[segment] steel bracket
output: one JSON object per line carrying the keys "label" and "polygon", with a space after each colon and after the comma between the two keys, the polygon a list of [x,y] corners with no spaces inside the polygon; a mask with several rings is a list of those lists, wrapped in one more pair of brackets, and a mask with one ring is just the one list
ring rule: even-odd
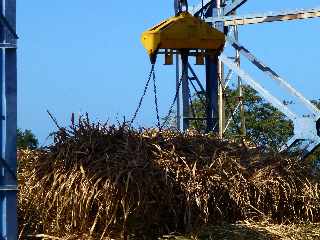
{"label": "steel bracket", "polygon": [[6,186],[1,186],[0,188],[0,192],[5,191],[18,191],[18,186],[14,185],[4,185]]}

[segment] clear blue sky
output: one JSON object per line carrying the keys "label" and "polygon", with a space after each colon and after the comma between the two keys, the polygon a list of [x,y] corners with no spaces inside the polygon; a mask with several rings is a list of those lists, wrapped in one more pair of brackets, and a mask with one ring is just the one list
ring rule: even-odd
{"label": "clear blue sky", "polygon": [[[161,1],[151,1],[141,0],[137,1],[95,0],[59,0],[49,1],[29,0],[27,1],[18,1],[18,11],[19,53],[18,78],[19,82],[18,99],[18,126],[24,129],[32,129],[39,138],[41,144],[45,143],[45,138],[55,129],[46,112],[47,108],[53,113],[61,125],[68,125],[72,111],[77,114],[88,112],[93,120],[108,120],[112,122],[125,116],[130,117],[137,105],[150,65],[146,52],[140,43],[140,36],[143,31],[173,14],[173,0]],[[306,96],[311,99],[320,99],[320,19],[293,22],[264,24],[253,26],[244,26],[240,28],[240,41],[288,80]],[[320,6],[320,0],[249,0],[239,13],[249,13],[313,7]],[[160,109],[162,116],[166,113],[174,93],[175,80],[174,67],[162,66],[162,58],[157,67]],[[138,119],[139,124],[150,126],[155,122],[152,97],[148,96]],[[194,0],[190,4],[199,2]]]}

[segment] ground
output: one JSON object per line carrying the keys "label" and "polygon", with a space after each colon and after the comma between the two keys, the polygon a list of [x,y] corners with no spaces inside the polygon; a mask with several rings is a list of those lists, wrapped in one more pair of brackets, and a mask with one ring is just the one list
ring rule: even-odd
{"label": "ground", "polygon": [[191,237],[182,236],[176,235],[171,235],[165,236],[160,240],[260,240],[258,239],[265,240],[315,240],[320,239],[320,224],[280,225],[273,225],[261,223],[262,224],[244,223],[242,224],[227,224],[223,226],[213,226],[203,230]]}

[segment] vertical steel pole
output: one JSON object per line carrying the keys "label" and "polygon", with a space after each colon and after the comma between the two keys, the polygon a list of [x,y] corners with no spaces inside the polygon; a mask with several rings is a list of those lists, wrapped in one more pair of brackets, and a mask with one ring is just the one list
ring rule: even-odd
{"label": "vertical steel pole", "polygon": [[[206,56],[206,72],[207,94],[207,131],[219,132],[221,137],[224,129],[225,121],[224,107],[223,90],[223,85],[221,84],[223,81],[223,68],[222,64],[218,59],[217,53],[215,53],[215,57],[211,56]],[[212,3],[212,9],[207,13],[208,17],[217,16],[220,14],[221,8],[221,0],[212,0],[211,5]],[[214,26],[223,32],[223,26]]]}
{"label": "vertical steel pole", "polygon": [[[242,80],[239,76],[238,78],[238,84],[240,107],[240,116],[241,130],[241,134],[242,136],[246,136],[246,125],[244,108],[243,99],[243,91]],[[239,68],[241,63],[240,55],[240,51],[238,50],[236,50],[236,61]],[[239,39],[238,27],[236,26],[234,26],[234,37],[237,42]]]}
{"label": "vertical steel pole", "polygon": [[219,119],[219,134],[220,138],[222,138],[224,133],[225,125],[225,108],[224,89],[224,83],[223,64],[219,59],[218,64],[218,69],[217,73],[218,77],[218,103],[219,111],[218,109]]}
{"label": "vertical steel pole", "polygon": [[16,178],[17,166],[16,164],[17,160],[17,146],[16,148],[17,136],[17,68],[16,70],[17,62],[16,49],[12,48],[5,50],[5,85],[6,107],[6,127],[5,150],[5,160],[7,164],[4,177],[5,183],[7,187],[6,196],[6,215],[5,220],[7,223],[7,239],[17,239],[17,176]]}
{"label": "vertical steel pole", "polygon": [[[211,52],[207,52],[205,61],[206,63],[206,88],[207,106],[206,111],[207,127],[206,131],[209,132],[217,132],[218,130],[218,126],[217,128],[218,122],[217,123],[218,117],[218,57],[216,53]],[[212,0],[211,2],[212,6],[207,12],[207,17],[211,17],[217,14],[212,10],[217,7],[216,6],[216,0]]]}
{"label": "vertical steel pole", "polygon": [[[0,87],[0,93],[1,97],[0,106],[0,118],[1,116],[0,125],[0,156],[2,160],[3,158],[3,114],[3,101],[4,99],[3,94],[4,78],[5,80],[4,73],[5,73],[4,68],[4,49],[0,49],[0,76],[1,80]],[[0,191],[0,218],[1,216],[0,223],[0,235],[2,238],[5,234],[6,228],[6,222],[4,218],[5,208],[5,192],[1,190]],[[4,168],[3,164],[1,164],[0,171],[0,188],[4,188],[5,184],[4,179],[3,181],[4,175]],[[1,35],[3,36],[3,31],[1,31]],[[1,40],[1,43],[3,43],[3,40]]]}
{"label": "vertical steel pole", "polygon": [[216,54],[214,53],[209,53],[209,55],[207,55],[205,59],[206,63],[206,94],[207,104],[206,109],[207,127],[206,131],[209,132],[218,130],[219,129],[214,127],[217,122],[218,104],[218,80],[217,82],[218,68],[217,64],[218,62],[218,58]]}
{"label": "vertical steel pole", "polygon": [[179,54],[177,51],[176,56],[176,92],[177,96],[176,109],[176,126],[178,130],[181,130],[181,120],[180,103],[180,67]]}
{"label": "vertical steel pole", "polygon": [[[16,164],[17,158],[16,140],[17,130],[17,59],[16,48],[12,47],[1,51],[3,55],[1,64],[2,74],[1,84],[5,86],[5,108],[6,112],[5,121],[5,140],[6,141],[1,141],[3,147],[3,142],[5,147],[4,158],[3,157],[3,152],[1,149],[1,162],[2,164],[0,193],[1,197],[1,239],[12,240],[17,240],[17,181],[16,172],[17,168]],[[3,0],[1,3],[2,12],[13,29],[16,29],[16,0]],[[14,37],[6,33],[6,29],[3,26],[1,30],[4,37],[4,42],[14,45],[17,43]],[[3,106],[3,91],[1,91],[1,100]],[[3,132],[0,137],[3,140]],[[1,124],[2,129],[3,124]]]}
{"label": "vertical steel pole", "polygon": [[181,55],[182,61],[182,86],[183,114],[183,131],[186,131],[188,128],[189,130],[190,115],[189,96],[189,88],[188,69],[188,51],[182,51]]}
{"label": "vertical steel pole", "polygon": [[[5,60],[4,62],[5,51],[2,47],[1,49],[0,64],[0,76],[1,80],[0,93],[1,97],[0,104],[0,115],[1,119],[0,124],[0,156],[2,160],[3,158],[3,114],[3,104],[4,102],[3,89],[5,77],[4,75],[5,71]],[[5,192],[1,190],[0,191],[0,218],[1,216],[0,223],[0,235],[2,239],[6,234],[7,225],[4,216],[6,208],[5,207]],[[0,171],[0,188],[4,188],[5,184],[3,179],[4,177],[4,168],[3,164],[1,164]],[[5,36],[4,27],[1,23],[0,26],[0,43],[5,43]],[[3,15],[5,14],[5,2],[6,1],[2,0],[0,2],[0,10]]]}
{"label": "vertical steel pole", "polygon": [[[223,64],[219,59],[218,64],[217,78],[218,82],[218,104],[219,110],[218,108],[219,124],[219,134],[220,138],[222,138],[224,133],[225,125],[225,112],[224,91],[224,79],[223,68],[224,68]],[[216,15],[219,16],[221,15],[221,10],[222,0],[216,0],[216,7],[217,11]],[[222,32],[224,32],[224,28],[223,24],[219,23],[218,22],[219,25],[215,27]]]}

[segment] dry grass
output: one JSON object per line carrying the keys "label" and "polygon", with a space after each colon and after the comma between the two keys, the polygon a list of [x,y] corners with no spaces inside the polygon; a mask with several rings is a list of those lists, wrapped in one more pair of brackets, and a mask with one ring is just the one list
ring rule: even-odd
{"label": "dry grass", "polygon": [[252,222],[245,222],[247,223],[229,224],[219,225],[215,226],[207,227],[197,234],[194,233],[192,237],[173,235],[169,235],[165,236],[160,240],[315,240],[320,239],[320,224],[293,224],[287,225],[277,224],[271,224],[267,222],[256,223]]}
{"label": "dry grass", "polygon": [[119,126],[111,126],[91,123],[88,118],[81,118],[77,124],[73,122],[68,129],[61,129],[54,134],[54,144],[44,151],[20,153],[19,179],[20,183],[19,212],[21,237],[38,234],[45,234],[58,237],[83,235],[85,239],[106,239],[110,237],[127,239],[129,235],[140,239],[156,239],[156,236],[172,232],[189,232],[197,230],[200,226],[224,222],[233,223],[237,221],[249,219],[254,220],[270,219],[275,222],[320,221],[320,192],[318,184],[310,174],[310,170],[296,159],[275,153],[261,154],[256,150],[233,143],[221,141],[214,136],[190,132],[184,134],[170,131],[160,133],[155,130],[134,130],[125,125]]}
{"label": "dry grass", "polygon": [[248,227],[257,231],[263,232],[267,232],[270,237],[271,235],[273,239],[292,240],[313,240],[320,239],[320,225],[318,224],[303,224],[281,225],[259,224],[249,224]]}

